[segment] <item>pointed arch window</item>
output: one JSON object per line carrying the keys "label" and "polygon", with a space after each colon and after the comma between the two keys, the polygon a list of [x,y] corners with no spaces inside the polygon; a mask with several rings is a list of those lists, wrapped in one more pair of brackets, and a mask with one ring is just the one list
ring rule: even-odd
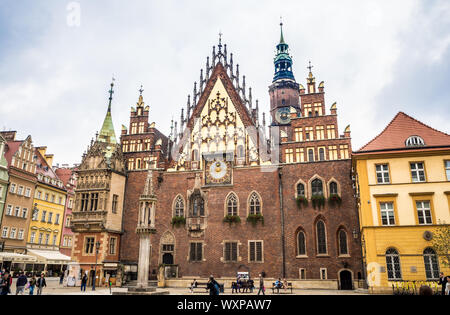
{"label": "pointed arch window", "polygon": [[400,258],[398,253],[396,249],[391,248],[386,251],[386,262],[388,275],[388,279],[391,280],[401,280],[402,278],[400,264]]}
{"label": "pointed arch window", "polygon": [[305,187],[303,183],[298,183],[297,186],[297,197],[304,196],[305,196]]}
{"label": "pointed arch window", "polygon": [[192,151],[192,159],[193,161],[197,161],[199,160],[198,151],[199,150],[195,149]]}
{"label": "pointed arch window", "polygon": [[338,193],[338,188],[337,183],[333,181],[329,184],[329,188],[330,192],[329,190],[330,195],[337,195]]}
{"label": "pointed arch window", "polygon": [[183,217],[184,215],[184,202],[181,196],[177,196],[175,201],[174,208],[174,216],[179,217]]}
{"label": "pointed arch window", "polygon": [[327,254],[327,250],[326,231],[325,224],[322,220],[318,221],[316,225],[317,239],[317,253],[320,254]]}
{"label": "pointed arch window", "polygon": [[238,201],[236,195],[233,193],[229,195],[227,199],[227,215],[232,216],[237,216],[238,214]]}
{"label": "pointed arch window", "polygon": [[252,193],[252,194],[250,197],[250,206],[249,213],[250,215],[261,214],[261,203],[258,194],[254,193]]}
{"label": "pointed arch window", "polygon": [[305,234],[303,231],[299,231],[297,236],[298,250],[298,255],[301,256],[305,256],[306,254],[306,239]]}
{"label": "pointed arch window", "polygon": [[204,206],[204,200],[202,196],[198,193],[195,194],[191,196],[191,216],[194,217],[204,216],[205,215]]}
{"label": "pointed arch window", "polygon": [[347,255],[349,254],[348,250],[347,237],[347,233],[344,231],[346,230],[341,229],[338,234],[339,244],[339,255]]}
{"label": "pointed arch window", "polygon": [[312,191],[312,195],[314,196],[318,196],[323,195],[323,184],[321,180],[320,179],[316,179],[312,181],[311,185]]}
{"label": "pointed arch window", "polygon": [[435,252],[432,248],[426,248],[423,253],[425,268],[426,276],[427,280],[434,280],[439,279],[439,267],[438,258]]}

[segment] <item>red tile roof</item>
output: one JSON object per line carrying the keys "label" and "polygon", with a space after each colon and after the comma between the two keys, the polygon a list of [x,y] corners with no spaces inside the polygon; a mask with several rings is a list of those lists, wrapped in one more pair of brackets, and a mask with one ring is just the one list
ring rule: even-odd
{"label": "red tile roof", "polygon": [[8,163],[8,168],[9,166],[10,168],[13,155],[16,153],[23,141],[8,141],[6,144],[5,157]]}
{"label": "red tile roof", "polygon": [[450,146],[450,135],[432,128],[406,114],[400,111],[381,133],[355,153],[370,151],[375,151],[397,149],[405,149],[407,148],[405,143],[408,138],[412,136],[419,136],[425,141],[425,148],[429,147]]}

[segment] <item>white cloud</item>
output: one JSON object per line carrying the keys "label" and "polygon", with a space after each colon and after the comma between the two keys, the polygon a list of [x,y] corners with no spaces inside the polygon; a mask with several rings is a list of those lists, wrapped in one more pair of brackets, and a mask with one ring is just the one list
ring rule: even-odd
{"label": "white cloud", "polygon": [[[352,125],[354,150],[369,141],[393,116],[386,117],[382,125],[375,114],[383,110],[387,103],[380,103],[378,97],[396,76],[395,67],[403,53],[412,48],[405,45],[403,35],[419,21],[430,21],[429,17],[444,19],[442,12],[448,12],[448,5],[441,1],[432,6],[429,12],[421,10],[422,1],[284,1],[282,5],[276,1],[135,1],[128,3],[121,1],[80,1],[81,14],[80,27],[68,27],[67,22],[67,2],[56,2],[43,6],[31,1],[25,26],[15,22],[20,11],[14,12],[9,18],[6,36],[14,37],[24,26],[29,32],[23,34],[29,43],[16,39],[17,45],[0,54],[0,126],[18,130],[21,138],[31,133],[36,145],[46,145],[58,163],[77,162],[91,138],[101,126],[107,107],[109,83],[113,73],[117,77],[113,105],[113,120],[119,137],[121,124],[129,124],[129,108],[137,101],[139,85],[144,84],[144,100],[151,107],[150,117],[164,133],[169,134],[171,117],[179,120],[181,107],[185,107],[188,94],[192,94],[193,82],[197,81],[220,31],[224,33],[223,39],[247,80],[247,86],[253,87],[253,99],[259,98],[261,109],[267,112],[269,108],[268,87],[272,81],[274,52],[279,36],[279,16],[283,16],[285,35],[294,59],[294,70],[297,82],[305,83],[307,61],[312,60],[317,81],[325,81],[327,109],[334,101],[338,102],[340,132],[348,124]],[[433,31],[433,23],[423,23],[426,32],[418,34],[417,41],[426,40],[429,47],[433,47],[430,62],[440,63],[448,47],[449,31],[439,38],[429,36]],[[430,120],[438,122],[441,116]]]}

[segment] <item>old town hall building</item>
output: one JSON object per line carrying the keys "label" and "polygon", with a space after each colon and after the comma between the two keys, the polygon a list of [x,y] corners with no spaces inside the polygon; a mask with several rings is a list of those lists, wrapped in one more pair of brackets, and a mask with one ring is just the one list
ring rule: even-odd
{"label": "old town hall building", "polygon": [[[75,233],[74,258],[85,264],[86,271],[92,267],[97,241],[99,246],[98,267],[101,277],[116,277],[118,271],[133,279],[137,270],[139,251],[139,226],[149,224],[150,242],[149,277],[156,278],[160,266],[166,266],[165,278],[178,279],[205,278],[211,274],[219,278],[234,278],[238,272],[248,272],[252,278],[263,272],[270,278],[283,278],[308,282],[309,287],[352,288],[355,281],[363,277],[358,222],[352,178],[350,127],[339,135],[336,104],[326,106],[323,81],[317,85],[310,66],[305,85],[296,81],[292,68],[292,59],[282,31],[274,61],[275,73],[269,89],[270,103],[270,122],[267,126],[265,114],[259,112],[258,101],[253,101],[251,92],[227,48],[221,41],[208,58],[185,108],[181,109],[180,123],[172,124],[171,134],[167,137],[156,128],[158,117],[149,117],[150,107],[145,105],[142,87],[137,103],[131,110],[129,126],[122,126],[120,145],[116,141],[111,119],[111,96],[107,117],[100,133],[92,142],[79,168],[72,225]],[[150,212],[147,222],[138,222],[146,212]]]}

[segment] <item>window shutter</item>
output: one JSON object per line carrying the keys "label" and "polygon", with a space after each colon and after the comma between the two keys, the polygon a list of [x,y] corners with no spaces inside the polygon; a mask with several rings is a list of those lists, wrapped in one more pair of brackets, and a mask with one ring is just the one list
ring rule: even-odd
{"label": "window shutter", "polygon": [[262,257],[262,242],[256,242],[256,261],[262,262],[263,258]]}
{"label": "window shutter", "polygon": [[195,261],[195,247],[196,243],[191,243],[190,246],[190,259],[191,261]]}
{"label": "window shutter", "polygon": [[197,261],[201,261],[202,259],[202,243],[198,243],[196,244],[197,246],[197,256],[196,254]]}
{"label": "window shutter", "polygon": [[255,242],[250,242],[250,261],[253,261],[251,262],[255,261]]}
{"label": "window shutter", "polygon": [[237,261],[237,243],[232,243],[232,259],[233,261]]}

